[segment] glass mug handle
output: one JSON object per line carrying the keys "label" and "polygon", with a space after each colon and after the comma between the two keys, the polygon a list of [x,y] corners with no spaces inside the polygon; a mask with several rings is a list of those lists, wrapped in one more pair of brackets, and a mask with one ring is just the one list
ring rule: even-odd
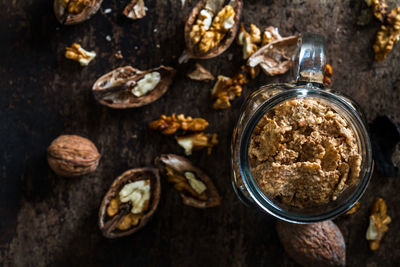
{"label": "glass mug handle", "polygon": [[294,64],[294,70],[296,77],[296,81],[298,84],[311,83],[317,84],[322,87],[323,85],[324,69],[326,64],[325,47],[325,38],[319,34],[307,33],[303,33],[300,38],[298,44],[297,51],[293,60]]}

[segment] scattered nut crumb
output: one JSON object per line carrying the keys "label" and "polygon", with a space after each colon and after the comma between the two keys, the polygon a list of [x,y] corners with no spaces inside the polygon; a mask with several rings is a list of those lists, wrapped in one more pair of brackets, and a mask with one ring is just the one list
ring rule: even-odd
{"label": "scattered nut crumb", "polygon": [[96,57],[96,53],[93,51],[87,51],[82,48],[78,43],[73,43],[71,47],[66,47],[65,57],[72,60],[79,62],[81,66],[86,66]]}
{"label": "scattered nut crumb", "polygon": [[359,209],[361,205],[360,206],[360,202],[356,202],[356,203],[347,213],[346,211],[346,215],[351,215],[357,212]]}
{"label": "scattered nut crumb", "polygon": [[391,222],[391,218],[387,214],[387,207],[385,201],[381,198],[377,198],[373,205],[371,212],[370,219],[370,223],[366,235],[366,239],[369,240],[370,249],[374,251],[375,250],[379,249],[382,240],[385,234],[389,230],[387,225]]}
{"label": "scattered nut crumb", "polygon": [[104,38],[109,42],[112,40],[112,39],[110,35],[108,35]]}
{"label": "scattered nut crumb", "polygon": [[113,55],[118,59],[123,59],[123,56],[121,50],[119,50]]}
{"label": "scattered nut crumb", "polygon": [[193,71],[187,74],[188,77],[193,80],[203,81],[206,80],[206,81],[215,80],[215,77],[207,70],[201,65],[198,63],[196,63],[196,69]]}
{"label": "scattered nut crumb", "polygon": [[182,114],[177,116],[174,114],[170,116],[161,115],[160,119],[152,122],[149,126],[152,130],[156,130],[160,132],[165,135],[169,135],[174,134],[177,130],[190,131],[204,131],[208,127],[209,123],[205,119],[199,118],[186,117]]}
{"label": "scattered nut crumb", "polygon": [[104,14],[108,14],[112,12],[112,9],[111,8],[107,8],[104,10]]}

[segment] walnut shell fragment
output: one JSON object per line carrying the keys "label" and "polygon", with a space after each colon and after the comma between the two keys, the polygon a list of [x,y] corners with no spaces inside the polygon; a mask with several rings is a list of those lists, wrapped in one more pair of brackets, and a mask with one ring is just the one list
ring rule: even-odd
{"label": "walnut shell fragment", "polygon": [[[201,12],[204,11],[213,16],[210,20],[216,18],[224,7],[223,6],[224,1],[218,0],[200,0],[197,5],[193,8],[185,25],[185,39],[187,51],[185,51],[180,61],[185,61],[190,58],[198,58],[203,59],[216,57],[229,48],[236,36],[242,11],[243,2],[240,0],[232,0],[227,4],[232,6],[234,13],[233,20],[229,22],[229,24],[234,23],[226,31],[222,31],[217,27],[215,30],[215,36],[219,35],[222,38],[218,38],[216,45],[211,46],[212,48],[205,52],[200,50],[198,44],[194,44],[191,37],[191,34],[193,27],[197,21]],[[201,29],[201,35],[198,39],[198,43],[200,43],[203,36],[207,36],[206,32],[212,33],[213,29],[213,25],[211,24],[209,29]],[[214,24],[215,20],[212,21]]]}
{"label": "walnut shell fragment", "polygon": [[277,221],[277,231],[281,242],[286,252],[292,258],[300,265],[309,267],[312,266],[345,266],[346,262],[345,257],[345,244],[344,239],[340,230],[331,220],[312,224],[293,224],[281,221]]}
{"label": "walnut shell fragment", "polygon": [[[110,238],[115,238],[130,235],[145,226],[157,208],[160,199],[161,189],[159,170],[152,168],[139,168],[126,171],[114,181],[105,195],[100,206],[99,213],[99,227],[105,237]],[[145,191],[141,190],[141,187],[150,191],[146,200],[141,202],[142,205],[138,211],[138,201],[142,200],[146,196]],[[124,190],[133,195],[133,199],[124,199],[125,195],[121,193]],[[135,184],[139,185],[135,187],[128,187]]]}
{"label": "walnut shell fragment", "polygon": [[92,89],[94,96],[98,102],[109,107],[119,109],[138,107],[152,103],[161,97],[167,90],[176,71],[171,67],[162,66],[155,68],[143,71],[134,68],[130,66],[124,66],[116,69],[100,77],[94,84]]}
{"label": "walnut shell fragment", "polygon": [[208,81],[215,80],[215,77],[206,69],[201,65],[197,63],[196,64],[196,69],[193,71],[187,74],[188,77],[193,80],[204,81]]}
{"label": "walnut shell fragment", "polygon": [[53,7],[55,15],[58,21],[62,24],[67,25],[71,25],[80,23],[91,18],[99,9],[103,1],[104,0],[54,0],[54,4]]}
{"label": "walnut shell fragment", "polygon": [[83,175],[95,171],[98,165],[101,156],[96,147],[89,139],[75,135],[61,135],[51,143],[47,150],[47,157],[48,163],[52,170],[58,175],[65,177],[74,177]]}
{"label": "walnut shell fragment", "polygon": [[292,62],[292,58],[296,51],[297,45],[300,35],[297,35],[288,37],[273,41],[262,47],[260,49],[250,56],[247,62],[247,65],[254,68],[259,65],[265,74],[272,76],[285,73],[290,69]]}
{"label": "walnut shell fragment", "polygon": [[125,8],[123,12],[123,13],[126,17],[134,20],[142,18],[146,15],[146,10],[144,2],[144,0],[131,0],[131,1]]}
{"label": "walnut shell fragment", "polygon": [[174,183],[174,187],[179,191],[183,202],[186,205],[198,208],[203,208],[214,207],[220,205],[221,199],[217,190],[214,184],[207,174],[206,174],[201,170],[193,165],[187,158],[173,154],[164,154],[155,159],[155,163],[161,171],[161,172],[165,174],[170,182]]}

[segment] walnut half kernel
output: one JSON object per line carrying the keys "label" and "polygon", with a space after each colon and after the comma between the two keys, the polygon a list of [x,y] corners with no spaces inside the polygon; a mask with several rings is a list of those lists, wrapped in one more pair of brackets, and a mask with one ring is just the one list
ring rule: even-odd
{"label": "walnut half kernel", "polygon": [[220,197],[212,181],[203,171],[196,167],[186,158],[172,154],[164,154],[154,160],[156,164],[162,172],[167,177],[168,181],[174,184],[174,188],[179,192],[184,204],[187,205],[199,208],[204,208],[217,206],[221,203]]}
{"label": "walnut half kernel", "polygon": [[226,50],[231,44],[236,36],[242,8],[243,4],[241,0],[231,0],[226,6],[223,0],[202,0],[193,8],[185,26],[185,40],[187,49],[184,53],[179,61],[183,62],[190,58],[211,58],[217,56]]}
{"label": "walnut half kernel", "polygon": [[145,225],[156,209],[159,202],[160,194],[160,183],[158,170],[147,168],[129,170],[124,173],[114,181],[104,198],[101,205],[99,215],[99,226],[105,237],[112,238],[128,235],[136,231]]}
{"label": "walnut half kernel", "polygon": [[142,18],[146,15],[146,8],[144,2],[144,0],[131,0],[131,1],[125,8],[123,12],[123,13],[126,17],[134,20]]}
{"label": "walnut half kernel", "polygon": [[87,66],[96,56],[96,55],[95,51],[87,51],[81,47],[78,43],[73,43],[70,47],[66,47],[65,58],[73,60],[79,62],[81,66]]}

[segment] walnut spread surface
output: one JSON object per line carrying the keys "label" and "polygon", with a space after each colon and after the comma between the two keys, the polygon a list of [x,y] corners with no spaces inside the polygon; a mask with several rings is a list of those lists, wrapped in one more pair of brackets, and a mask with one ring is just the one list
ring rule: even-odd
{"label": "walnut spread surface", "polygon": [[361,158],[353,131],[345,119],[334,110],[321,102],[311,98],[287,100],[276,106],[263,117],[255,128],[251,138],[249,149],[249,155],[252,173],[260,188],[266,195],[288,205],[300,208],[317,206],[336,199],[348,186],[354,184],[357,180],[360,172]]}

